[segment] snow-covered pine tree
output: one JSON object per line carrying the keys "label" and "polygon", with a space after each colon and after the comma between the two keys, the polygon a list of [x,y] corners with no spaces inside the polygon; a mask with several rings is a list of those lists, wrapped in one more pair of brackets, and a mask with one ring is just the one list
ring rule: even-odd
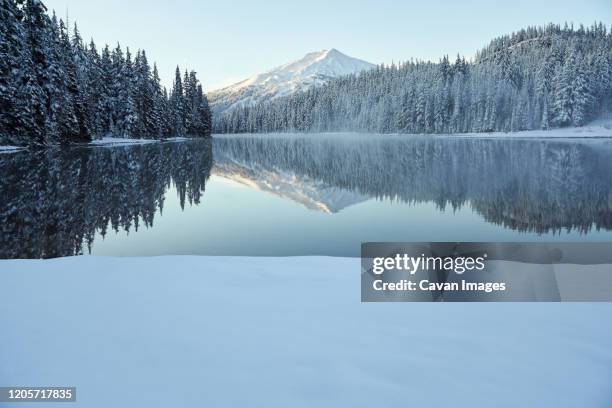
{"label": "snow-covered pine tree", "polygon": [[125,117],[124,94],[126,81],[125,76],[125,58],[120,44],[118,44],[111,52],[110,70],[109,74],[110,110],[111,123],[109,133],[116,137],[123,137],[127,136],[124,128],[125,122]]}
{"label": "snow-covered pine tree", "polygon": [[151,74],[151,70],[144,50],[138,53],[135,65],[136,97],[136,103],[139,120],[139,130],[141,137],[148,138],[155,138],[155,134],[157,129],[154,109],[155,107],[155,92],[153,88],[153,82]]}
{"label": "snow-covered pine tree", "polygon": [[120,83],[117,106],[118,110],[119,126],[120,132],[118,136],[129,138],[132,137],[138,137],[137,130],[137,126],[138,118],[136,110],[136,105],[134,99],[134,88],[135,84],[134,75],[134,70],[131,53],[128,47],[125,58],[121,67]]}
{"label": "snow-covered pine tree", "polygon": [[146,137],[155,138],[185,134],[185,122],[190,119],[192,132],[201,133],[200,105],[209,107],[197,93],[199,89],[195,73],[188,77],[191,110],[187,110],[187,104],[180,76],[170,101],[162,86],[156,66],[152,75],[145,51],[140,51],[133,62],[128,50],[125,57],[119,44],[112,52],[107,45],[99,55],[93,39],[86,47],[75,23],[71,37],[64,22],[55,16],[49,18],[45,5],[39,0],[0,0],[0,143],[40,147],[62,143],[84,142],[109,135],[117,137]]}
{"label": "snow-covered pine tree", "polygon": [[48,24],[44,33],[43,45],[46,58],[46,66],[44,72],[46,79],[45,84],[47,105],[45,128],[47,144],[67,143],[72,135],[78,133],[78,125],[72,100],[67,95],[67,91],[68,87],[64,61],[63,49],[60,36],[60,25],[54,12],[50,24]]}
{"label": "snow-covered pine tree", "polygon": [[102,78],[101,61],[95,43],[92,38],[89,44],[89,46],[86,50],[86,57],[84,71],[84,83],[85,103],[89,126],[92,138],[97,139],[104,136],[103,121],[103,117],[102,113],[99,109],[103,104],[101,100],[103,93],[106,92],[105,87],[102,83]]}
{"label": "snow-covered pine tree", "polygon": [[207,96],[204,94],[201,83],[197,85],[197,98],[196,102],[197,108],[197,126],[196,130],[195,135],[202,137],[210,136],[212,129],[212,116]]}
{"label": "snow-covered pine tree", "polygon": [[167,137],[172,135],[173,113],[171,106],[170,97],[167,88],[164,87],[163,90],[162,108],[161,125],[162,137]]}
{"label": "snow-covered pine tree", "polygon": [[27,91],[21,96],[27,98],[26,105],[30,107],[28,110],[33,122],[30,131],[28,145],[43,146],[49,143],[50,138],[47,132],[49,98],[46,94],[46,89],[50,86],[48,70],[49,64],[49,36],[48,31],[49,19],[46,13],[46,8],[39,0],[25,0],[23,7],[23,26],[25,33],[25,43],[29,49],[32,78],[34,81],[30,82]]}
{"label": "snow-covered pine tree", "polygon": [[572,97],[574,104],[572,115],[572,123],[576,126],[581,126],[587,123],[592,116],[593,110],[593,105],[595,101],[595,95],[591,81],[593,77],[590,67],[584,59],[576,62],[575,69],[572,78],[572,83],[571,87],[572,91]]}
{"label": "snow-covered pine tree", "polygon": [[110,49],[107,44],[102,51],[99,63],[100,78],[97,91],[98,90],[97,107],[99,118],[99,137],[104,137],[112,134],[114,127],[114,111],[115,107],[114,88],[113,84],[115,83]]}
{"label": "snow-covered pine tree", "polygon": [[183,78],[183,86],[185,106],[184,118],[185,128],[185,132],[188,134],[195,134],[195,130],[197,119],[196,120],[198,106],[195,104],[197,103],[196,99],[197,81],[195,78],[195,72],[188,73],[186,69]]}
{"label": "snow-covered pine tree", "polygon": [[180,69],[177,65],[174,83],[170,95],[170,106],[172,121],[172,134],[176,136],[183,136],[186,134],[185,119],[186,106],[181,75]]}
{"label": "snow-covered pine tree", "polygon": [[165,123],[166,98],[164,95],[161,85],[161,80],[159,76],[157,65],[154,63],[153,67],[152,82],[153,101],[151,114],[152,136],[158,139],[165,137]]}
{"label": "snow-covered pine tree", "polygon": [[77,114],[77,119],[79,120],[80,132],[80,136],[83,140],[88,141],[92,139],[92,132],[87,103],[87,69],[88,65],[86,49],[76,23],[75,22],[72,38],[68,38],[71,47],[72,59],[70,63],[74,66],[70,67],[76,71],[76,83],[78,87],[79,96],[76,102]]}
{"label": "snow-covered pine tree", "polygon": [[65,113],[67,115],[65,123],[60,126],[60,136],[63,143],[86,142],[92,141],[88,127],[84,95],[81,88],[79,71],[70,39],[67,29],[60,19],[60,58],[62,69],[64,73],[63,87],[63,94],[62,99],[64,104],[69,108]]}
{"label": "snow-covered pine tree", "polygon": [[567,58],[563,65],[557,65],[553,79],[553,91],[552,108],[554,116],[554,123],[558,126],[566,126],[572,123],[572,111],[574,105],[572,87],[573,77],[575,70],[575,57],[573,51]]}
{"label": "snow-covered pine tree", "polygon": [[27,145],[40,136],[36,134],[35,111],[36,106],[31,106],[27,103],[35,94],[43,94],[31,69],[32,65],[29,49],[23,46],[27,41],[22,22],[23,14],[16,1],[12,0],[1,0],[0,5],[0,143],[16,145]]}

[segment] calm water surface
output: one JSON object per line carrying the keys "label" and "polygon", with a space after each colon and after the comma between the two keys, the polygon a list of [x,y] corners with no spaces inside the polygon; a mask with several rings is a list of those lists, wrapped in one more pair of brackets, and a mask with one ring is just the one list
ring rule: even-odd
{"label": "calm water surface", "polygon": [[612,241],[612,141],[607,139],[555,140],[483,139],[365,135],[218,136],[211,140],[129,146],[63,149],[0,155],[0,258],[40,258],[80,254],[133,256],[174,254],[279,256],[308,255],[358,256],[363,241]]}

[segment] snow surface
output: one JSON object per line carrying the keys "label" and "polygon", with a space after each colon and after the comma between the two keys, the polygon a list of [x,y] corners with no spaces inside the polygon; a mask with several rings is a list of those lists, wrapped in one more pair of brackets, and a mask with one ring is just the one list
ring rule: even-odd
{"label": "snow surface", "polygon": [[13,153],[24,149],[23,147],[11,146],[6,145],[4,146],[0,146],[0,154],[9,153]]}
{"label": "snow surface", "polygon": [[579,127],[571,127],[547,130],[537,130],[514,132],[471,133],[459,134],[454,134],[450,136],[462,137],[495,138],[506,138],[510,137],[515,138],[589,138],[612,137],[612,114],[608,114],[601,118],[591,122],[585,126]]}
{"label": "snow surface", "polygon": [[169,137],[171,138],[166,138],[162,140],[165,142],[178,142],[191,140],[190,138],[184,137]]}
{"label": "snow surface", "polygon": [[612,304],[454,304],[360,303],[360,259],[312,257],[292,258],[174,257],[142,258],[112,258],[78,257],[52,260],[0,261],[0,383],[26,385],[73,385],[77,387],[77,407],[405,407],[603,407],[612,405]]}
{"label": "snow surface", "polygon": [[91,145],[102,146],[125,145],[146,144],[160,142],[156,139],[145,139],[123,138],[110,137],[106,137],[101,139],[95,140],[89,143]]}
{"label": "snow surface", "polygon": [[245,80],[225,88],[213,91],[208,94],[213,110],[219,112],[243,105],[249,105],[266,100],[288,95],[300,91],[304,91],[314,86],[319,86],[334,78],[355,73],[374,68],[373,64],[357,59],[348,56],[335,49],[309,53],[301,59],[283,65],[261,74],[255,75]]}
{"label": "snow surface", "polygon": [[90,145],[99,146],[107,146],[132,145],[136,145],[153,143],[166,142],[179,142],[191,140],[191,138],[185,137],[174,137],[162,139],[142,139],[124,138],[106,137],[101,139],[95,140],[89,143]]}

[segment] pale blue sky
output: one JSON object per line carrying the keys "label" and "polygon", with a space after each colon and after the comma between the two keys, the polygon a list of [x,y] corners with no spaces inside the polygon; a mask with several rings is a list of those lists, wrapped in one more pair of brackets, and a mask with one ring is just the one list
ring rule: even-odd
{"label": "pale blue sky", "polygon": [[133,49],[144,48],[151,60],[157,61],[164,83],[170,83],[175,64],[195,69],[207,90],[229,84],[302,56],[308,52],[334,47],[349,55],[375,63],[388,62],[416,58],[437,60],[441,55],[461,53],[469,57],[494,37],[531,25],[540,25],[550,22],[561,23],[566,21],[589,24],[596,20],[612,25],[612,0],[509,0],[505,1],[477,0],[452,1],[438,0],[403,1],[395,0],[307,0],[303,1],[269,0],[264,2],[223,0],[215,1],[179,0],[167,1],[145,0],[43,0],[49,8],[65,17],[67,9],[72,23],[76,20],[85,38],[94,37],[98,45],[118,42]]}

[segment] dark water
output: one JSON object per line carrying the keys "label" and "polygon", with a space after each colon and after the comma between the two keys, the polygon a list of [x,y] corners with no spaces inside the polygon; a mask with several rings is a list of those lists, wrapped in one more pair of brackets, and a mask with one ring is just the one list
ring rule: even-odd
{"label": "dark water", "polygon": [[607,139],[569,140],[511,140],[352,135],[263,136],[218,137],[213,140],[114,147],[78,148],[0,154],[0,258],[45,258],[79,254],[118,255],[208,254],[217,255],[317,255],[358,256],[361,241],[612,241],[612,143]]}

